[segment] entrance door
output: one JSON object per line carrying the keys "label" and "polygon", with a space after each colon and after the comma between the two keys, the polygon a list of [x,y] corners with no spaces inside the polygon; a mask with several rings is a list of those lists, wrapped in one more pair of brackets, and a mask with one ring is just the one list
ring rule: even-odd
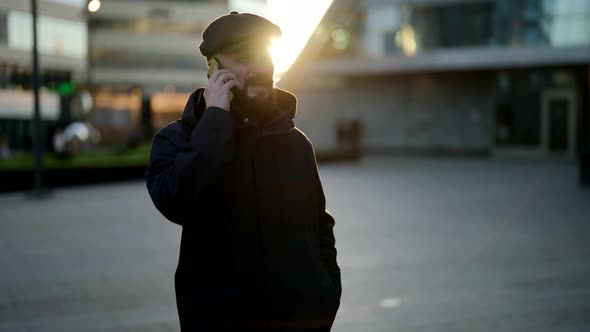
{"label": "entrance door", "polygon": [[564,154],[573,157],[575,149],[575,100],[573,90],[547,90],[543,92],[542,103],[542,110],[543,114],[542,119],[542,135],[543,147],[546,153],[555,154]]}

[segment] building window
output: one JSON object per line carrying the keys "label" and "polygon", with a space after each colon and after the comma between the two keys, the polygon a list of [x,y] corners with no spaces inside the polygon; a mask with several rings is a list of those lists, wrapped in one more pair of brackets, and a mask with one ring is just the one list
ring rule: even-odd
{"label": "building window", "polygon": [[5,12],[1,12],[0,10],[0,45],[6,45],[7,43],[7,39],[8,33],[7,35],[8,28],[7,13]]}
{"label": "building window", "polygon": [[[87,51],[87,28],[85,22],[67,20],[45,16],[40,16],[38,24],[39,36],[39,52],[43,54],[62,56],[66,56],[79,59],[85,59]],[[7,22],[7,44],[9,48],[20,50],[29,51],[32,47],[33,42],[32,37],[32,18],[30,13],[15,11],[8,13]]]}
{"label": "building window", "polygon": [[417,36],[417,45],[418,49],[425,49],[474,46],[482,46],[488,44],[491,36],[491,23],[493,4],[492,2],[467,3],[452,5],[428,6],[416,6],[412,8],[411,15],[411,21]]}

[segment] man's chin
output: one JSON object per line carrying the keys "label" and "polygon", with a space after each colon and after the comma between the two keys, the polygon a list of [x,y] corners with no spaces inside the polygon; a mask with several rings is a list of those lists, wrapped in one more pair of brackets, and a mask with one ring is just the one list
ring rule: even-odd
{"label": "man's chin", "polygon": [[249,86],[246,92],[246,96],[250,99],[260,100],[265,101],[270,101],[273,88],[272,87],[264,86]]}
{"label": "man's chin", "polygon": [[[255,94],[246,94],[242,91],[236,96],[232,102],[231,108],[235,110],[240,113],[248,113],[254,115],[261,115],[271,113],[274,108],[274,98],[273,89],[264,88],[266,89],[263,91],[259,91]],[[247,92],[251,92],[250,90]]]}

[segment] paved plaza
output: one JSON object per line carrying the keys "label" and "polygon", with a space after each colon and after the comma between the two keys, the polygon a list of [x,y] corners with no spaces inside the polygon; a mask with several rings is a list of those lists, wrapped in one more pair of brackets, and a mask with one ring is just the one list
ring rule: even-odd
{"label": "paved plaza", "polygon": [[[336,218],[335,232],[344,287],[341,307],[332,331],[339,332],[512,331],[559,332],[590,331],[590,191],[578,188],[576,164],[568,161],[447,158],[372,157],[356,163],[321,164],[320,169],[329,208]],[[179,331],[173,289],[173,278],[179,247],[180,227],[164,220],[152,205],[143,182],[124,183],[59,189],[47,200],[30,200],[21,193],[1,194],[0,200],[0,332],[102,331]]]}

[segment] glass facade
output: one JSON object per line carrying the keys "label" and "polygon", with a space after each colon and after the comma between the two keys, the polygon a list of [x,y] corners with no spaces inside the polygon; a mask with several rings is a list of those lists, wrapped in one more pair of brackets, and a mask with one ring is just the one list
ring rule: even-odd
{"label": "glass facade", "polygon": [[458,5],[434,6],[414,6],[410,11],[410,20],[409,25],[414,29],[416,42],[416,49],[421,50],[452,47],[484,46],[488,43],[493,33],[492,15],[493,3],[489,2],[481,3],[469,3]]}
{"label": "glass facade", "polygon": [[495,107],[495,144],[499,146],[538,146],[541,142],[541,127],[540,129],[541,118],[540,106],[541,88],[546,77],[538,72],[523,71],[525,72],[502,72],[497,74],[497,87],[498,95]]}
{"label": "glass facade", "polygon": [[498,0],[460,1],[418,1],[396,2],[365,0],[324,22],[318,28],[313,38],[322,45],[327,56],[373,55],[404,54],[409,55],[439,49],[455,48],[518,47],[551,47],[590,46],[590,1],[584,0]]}
{"label": "glass facade", "polygon": [[204,59],[200,57],[196,51],[192,54],[185,55],[149,53],[145,52],[130,50],[116,50],[95,48],[93,51],[92,66],[107,66],[111,68],[119,67],[120,68],[161,68],[163,67],[171,69],[176,68],[182,69],[191,68],[200,68],[205,69],[206,67]]}
{"label": "glass facade", "polygon": [[[32,71],[30,67],[26,67],[6,64],[0,64],[0,89],[17,90],[32,90]],[[72,81],[72,74],[70,71],[41,68],[39,74],[41,87],[51,90],[57,90],[57,88],[60,84],[70,82]]]}
{"label": "glass facade", "polygon": [[535,69],[533,70],[511,70],[496,72],[496,93],[494,124],[495,122],[494,143],[500,147],[538,147],[542,142],[541,114],[542,106],[542,94],[549,89],[576,89],[575,69]]}
{"label": "glass facade", "polygon": [[[206,26],[205,22],[178,21],[156,17],[132,18],[94,17],[89,22],[91,51],[90,60],[93,66],[101,66],[131,68],[204,68],[204,61],[199,57],[198,48],[198,40]],[[167,45],[154,49],[154,44]],[[185,42],[178,47],[179,40]],[[120,41],[127,39],[124,45]]]}

